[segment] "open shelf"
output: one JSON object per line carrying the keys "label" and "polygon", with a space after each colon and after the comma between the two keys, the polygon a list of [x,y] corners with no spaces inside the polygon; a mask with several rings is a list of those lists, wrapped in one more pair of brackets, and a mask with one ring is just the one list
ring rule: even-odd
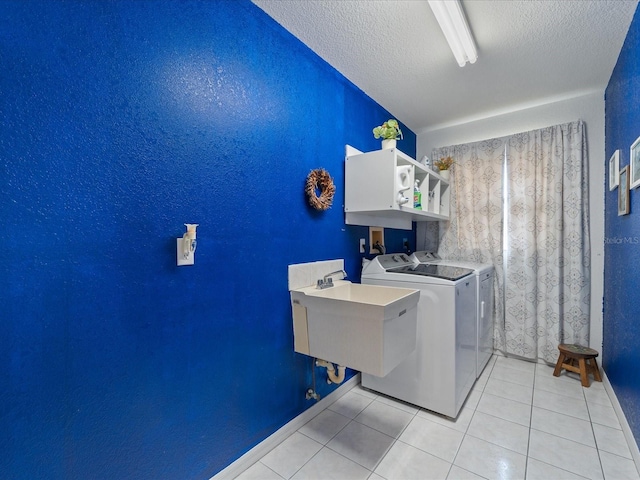
{"label": "open shelf", "polygon": [[[385,227],[389,228],[412,229],[412,222],[429,221],[445,221],[449,219],[449,201],[450,195],[449,182],[437,173],[421,164],[397,149],[380,150],[366,153],[361,152],[347,145],[345,164],[345,216],[347,224]],[[413,208],[413,185],[418,180],[422,196],[422,209]],[[406,176],[403,183],[410,186],[405,192],[400,190],[399,170],[403,171]],[[401,201],[403,196],[409,199],[406,204]]]}

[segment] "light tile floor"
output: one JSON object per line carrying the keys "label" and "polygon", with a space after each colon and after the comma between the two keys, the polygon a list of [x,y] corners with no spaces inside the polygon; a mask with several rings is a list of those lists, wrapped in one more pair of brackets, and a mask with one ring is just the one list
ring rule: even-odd
{"label": "light tile floor", "polygon": [[560,377],[552,377],[553,367],[494,355],[475,385],[457,419],[451,420],[357,386],[323,411],[239,476],[239,480],[320,479],[356,480],[445,479],[451,480],[488,479],[566,480],[575,479],[640,480],[635,464],[608,395],[601,383],[592,381],[590,388],[582,388],[578,376],[564,372]]}

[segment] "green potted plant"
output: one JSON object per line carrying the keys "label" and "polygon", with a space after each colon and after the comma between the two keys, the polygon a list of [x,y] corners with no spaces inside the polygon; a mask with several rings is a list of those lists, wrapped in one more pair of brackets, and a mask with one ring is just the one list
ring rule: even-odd
{"label": "green potted plant", "polygon": [[382,148],[387,149],[396,148],[396,141],[403,138],[402,132],[396,119],[390,119],[379,126],[375,127],[373,130],[373,134],[376,139],[382,138]]}

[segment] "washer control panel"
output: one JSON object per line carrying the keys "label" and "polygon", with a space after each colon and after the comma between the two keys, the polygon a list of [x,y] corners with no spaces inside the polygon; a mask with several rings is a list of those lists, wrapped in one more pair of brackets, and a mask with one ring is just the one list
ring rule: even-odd
{"label": "washer control panel", "polygon": [[376,257],[381,266],[386,270],[387,269],[404,266],[410,266],[414,264],[409,257],[409,256],[403,253],[393,254],[379,255]]}
{"label": "washer control panel", "polygon": [[431,261],[440,259],[440,257],[437,253],[433,252],[425,251],[418,251],[420,252],[415,252],[414,255],[417,260],[422,263],[428,263]]}

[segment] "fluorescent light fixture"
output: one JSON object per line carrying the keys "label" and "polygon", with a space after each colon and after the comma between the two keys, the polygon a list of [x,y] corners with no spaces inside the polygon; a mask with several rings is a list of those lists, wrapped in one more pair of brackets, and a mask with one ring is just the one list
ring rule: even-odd
{"label": "fluorescent light fixture", "polygon": [[463,67],[467,62],[474,63],[477,59],[477,50],[461,6],[459,0],[427,0],[460,67]]}

